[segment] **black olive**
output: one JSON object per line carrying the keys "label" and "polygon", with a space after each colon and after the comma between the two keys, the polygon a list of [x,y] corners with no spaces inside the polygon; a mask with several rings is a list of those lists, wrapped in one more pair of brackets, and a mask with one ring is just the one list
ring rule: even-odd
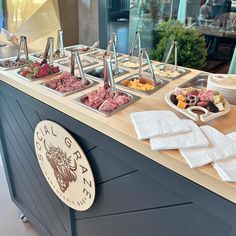
{"label": "black olive", "polygon": [[210,101],[207,107],[207,108],[210,112],[215,113],[219,112],[219,111],[218,107],[213,103],[211,102]]}
{"label": "black olive", "polygon": [[176,97],[178,97],[174,94],[171,94],[170,99],[173,104],[177,105],[178,103],[178,101]]}

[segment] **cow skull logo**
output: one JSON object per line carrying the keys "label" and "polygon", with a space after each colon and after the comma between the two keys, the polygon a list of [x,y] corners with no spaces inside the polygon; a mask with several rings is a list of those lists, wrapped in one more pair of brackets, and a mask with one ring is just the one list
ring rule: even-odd
{"label": "cow skull logo", "polygon": [[78,211],[85,211],[91,207],[95,199],[95,183],[91,167],[83,150],[71,134],[64,128],[55,122],[47,120],[43,120],[37,124],[34,133],[34,138],[35,154],[42,172],[46,180],[51,188],[61,201],[65,203],[68,206]]}
{"label": "cow skull logo", "polygon": [[71,159],[70,155],[68,158],[66,151],[65,153],[60,147],[56,147],[51,144],[50,145],[46,144],[45,140],[44,139],[44,144],[46,151],[46,157],[47,159],[54,171],[54,174],[61,190],[63,193],[68,189],[69,185],[71,182],[75,182],[77,179],[76,171],[77,169],[77,164],[75,159],[73,165]]}

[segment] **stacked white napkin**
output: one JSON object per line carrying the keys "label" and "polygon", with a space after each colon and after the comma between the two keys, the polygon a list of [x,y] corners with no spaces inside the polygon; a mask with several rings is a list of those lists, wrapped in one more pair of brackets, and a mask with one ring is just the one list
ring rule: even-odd
{"label": "stacked white napkin", "polygon": [[224,181],[236,182],[236,132],[228,135],[227,136],[212,127],[207,125],[199,127],[191,120],[183,120],[179,118],[171,111],[160,111],[151,111],[132,113],[131,117],[138,139],[150,139],[151,149],[154,150],[161,150],[178,149],[191,168],[200,167],[213,162],[213,166]]}
{"label": "stacked white napkin", "polygon": [[191,148],[208,147],[209,143],[207,139],[200,129],[195,123],[194,121],[186,119],[182,121],[189,127],[191,131],[187,133],[177,134],[169,136],[161,137],[155,137],[150,139],[151,148],[153,151],[160,150],[166,150],[184,148]]}
{"label": "stacked white napkin", "polygon": [[148,139],[153,137],[162,136],[166,136],[190,132],[192,130],[187,126],[188,125],[184,122],[172,112],[170,111],[145,111],[143,112],[131,113],[131,118],[137,135],[138,139],[142,140],[143,139]]}
{"label": "stacked white napkin", "polygon": [[[223,181],[230,182],[236,182],[236,154],[235,157],[231,159],[231,158],[226,160],[220,161],[213,163],[213,167],[215,168],[219,175],[222,179]],[[235,132],[227,135],[227,137],[232,139],[235,143],[235,147],[236,145],[236,132]]]}
{"label": "stacked white napkin", "polygon": [[180,149],[180,152],[187,162],[191,168],[199,167],[216,161],[223,160],[234,157],[236,156],[236,143],[231,139],[220,132],[214,128],[210,126],[206,125],[207,126],[201,126],[200,128],[208,139],[210,143],[209,147],[204,148],[182,149]]}

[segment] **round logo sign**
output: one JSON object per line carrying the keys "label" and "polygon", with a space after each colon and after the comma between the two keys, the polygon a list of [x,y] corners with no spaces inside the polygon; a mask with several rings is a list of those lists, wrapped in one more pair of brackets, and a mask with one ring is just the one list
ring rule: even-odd
{"label": "round logo sign", "polygon": [[45,120],[41,122],[36,126],[34,134],[34,142],[36,153],[36,155],[42,171],[49,184],[58,197],[66,204],[73,209],[80,211],[85,211],[91,207],[95,198],[95,184],[93,174],[87,159],[83,151],[73,137],[62,127],[54,122]]}

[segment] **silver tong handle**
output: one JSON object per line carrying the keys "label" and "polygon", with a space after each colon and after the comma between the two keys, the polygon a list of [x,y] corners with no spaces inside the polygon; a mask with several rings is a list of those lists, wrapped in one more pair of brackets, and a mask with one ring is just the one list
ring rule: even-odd
{"label": "silver tong handle", "polygon": [[113,42],[110,40],[108,42],[107,50],[106,48],[106,53],[111,51],[112,45]]}
{"label": "silver tong handle", "polygon": [[109,79],[108,76],[109,78],[108,71],[108,64],[106,58],[106,54],[105,52],[103,59],[103,68],[104,82],[104,88],[110,87],[109,86]]}
{"label": "silver tong handle", "polygon": [[82,64],[79,53],[79,50],[76,50],[71,52],[71,75],[75,76],[74,75],[74,70],[75,64],[75,60],[78,66],[79,71],[82,83],[85,85],[88,85],[89,83],[89,82],[86,77],[83,70]]}
{"label": "silver tong handle", "polygon": [[151,78],[154,83],[155,86],[157,83],[156,77],[154,72],[152,64],[148,54],[147,49],[143,48],[140,50],[139,57],[139,77],[142,78],[142,69],[144,54],[145,54],[147,62],[148,62],[149,69],[151,74]]}
{"label": "silver tong handle", "polygon": [[28,48],[27,41],[27,37],[25,36],[21,36],[20,39],[20,43],[18,51],[18,55],[17,56],[16,61],[19,61],[21,56],[23,50],[26,60],[29,60]]}
{"label": "silver tong handle", "polygon": [[140,31],[136,31],[133,37],[129,53],[129,58],[133,57],[134,51],[136,45],[137,39],[138,41],[138,52],[140,52],[141,48],[141,38]]}
{"label": "silver tong handle", "polygon": [[58,42],[57,49],[59,49],[61,55],[64,56],[65,56],[65,52],[63,38],[63,30],[58,30]]}
{"label": "silver tong handle", "polygon": [[110,89],[111,94],[116,91],[115,81],[113,75],[113,73],[112,64],[110,60],[105,59],[105,56],[103,60],[104,68],[104,87],[107,88],[109,87]]}
{"label": "silver tong handle", "polygon": [[75,51],[71,51],[71,59],[70,57],[71,62],[71,64],[70,62],[71,67],[70,70],[71,68],[70,73],[73,77],[74,76],[75,66]]}
{"label": "silver tong handle", "polygon": [[54,38],[53,37],[49,37],[48,39],[49,45],[49,65],[52,65],[53,64],[53,60],[54,48]]}
{"label": "silver tong handle", "polygon": [[89,52],[94,51],[99,45],[99,41],[96,42],[90,47]]}
{"label": "silver tong handle", "polygon": [[53,59],[54,43],[54,38],[52,37],[48,37],[47,40],[47,42],[43,57],[43,61],[42,59],[41,64],[42,65],[47,63],[48,53],[49,55],[49,64],[52,65],[53,63]]}
{"label": "silver tong handle", "polygon": [[[117,42],[117,37],[116,33],[112,33],[110,40],[109,40],[107,49],[104,54],[104,59],[108,53],[109,52],[113,51],[113,53],[111,53],[110,60],[111,64],[112,63],[112,59],[114,58],[115,66],[115,74],[117,75],[119,73],[119,69],[117,57],[117,52],[116,48]],[[114,50],[111,50],[112,49]]]}
{"label": "silver tong handle", "polygon": [[108,40],[108,45],[106,51],[109,51],[107,52],[111,51],[111,50],[113,46],[114,43],[115,47],[117,46],[118,37],[116,33],[113,32],[111,35],[111,37],[109,41]]}
{"label": "silver tong handle", "polygon": [[114,56],[115,68],[115,73],[116,75],[119,74],[119,69],[117,57],[117,53],[115,43],[113,43],[112,47],[113,45],[113,54],[111,54],[110,60],[110,64],[112,63],[112,59]]}
{"label": "silver tong handle", "polygon": [[112,65],[112,64],[110,61],[106,63],[108,63],[108,67],[110,82],[110,87],[111,93],[115,92],[116,90],[115,82],[113,74]]}
{"label": "silver tong handle", "polygon": [[171,54],[174,48],[175,48],[175,65],[174,70],[177,71],[177,44],[178,44],[175,40],[173,43],[172,41],[171,47],[170,47],[165,60],[163,69],[165,72],[166,68],[166,67],[170,59]]}
{"label": "silver tong handle", "polygon": [[117,34],[114,32],[113,32],[111,36],[111,39],[115,46],[116,47],[117,46],[118,38]]}

